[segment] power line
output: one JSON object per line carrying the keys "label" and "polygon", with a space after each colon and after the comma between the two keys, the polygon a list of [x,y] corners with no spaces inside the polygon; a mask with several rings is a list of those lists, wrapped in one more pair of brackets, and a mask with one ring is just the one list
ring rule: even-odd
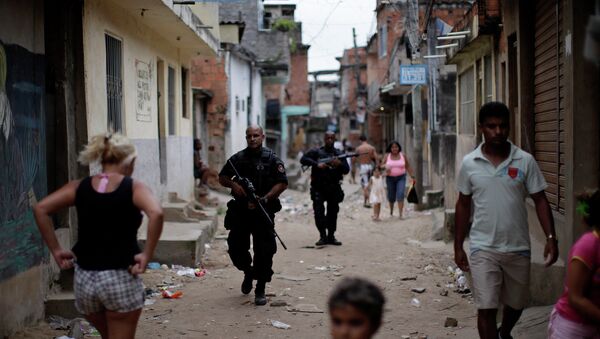
{"label": "power line", "polygon": [[318,37],[327,25],[329,19],[343,0],[338,0],[337,4],[334,7],[329,13],[326,18],[323,24],[323,25],[316,35],[308,42],[309,45]]}

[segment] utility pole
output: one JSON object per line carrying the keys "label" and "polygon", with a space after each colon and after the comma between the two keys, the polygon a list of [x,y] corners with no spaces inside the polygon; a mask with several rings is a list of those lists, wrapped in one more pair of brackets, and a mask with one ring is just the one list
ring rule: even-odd
{"label": "utility pole", "polygon": [[[365,100],[363,100],[361,91],[360,74],[360,69],[361,65],[360,58],[356,41],[356,31],[354,27],[352,28],[353,40],[353,48],[355,59],[354,65],[354,69],[356,81],[356,91],[355,93],[357,106],[356,108],[358,112],[359,106],[359,102],[365,106]],[[366,116],[366,111],[365,113],[365,119],[363,123],[364,129],[361,133],[366,134],[367,121]]]}

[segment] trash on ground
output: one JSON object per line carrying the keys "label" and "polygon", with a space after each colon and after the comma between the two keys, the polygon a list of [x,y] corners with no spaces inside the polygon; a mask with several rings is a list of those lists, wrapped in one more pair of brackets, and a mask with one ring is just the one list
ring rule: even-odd
{"label": "trash on ground", "polygon": [[147,264],[147,269],[154,270],[160,269],[161,268],[161,264],[157,262],[151,262]]}
{"label": "trash on ground", "polygon": [[456,327],[458,326],[458,322],[457,319],[449,317],[448,316],[445,320],[444,327]]}
{"label": "trash on ground", "polygon": [[64,336],[57,337],[54,339],[76,339],[68,336],[62,335]]}
{"label": "trash on ground", "polygon": [[271,322],[272,326],[281,329],[287,329],[291,328],[291,326],[285,323],[275,320],[271,320]]}
{"label": "trash on ground", "polygon": [[182,276],[195,277],[195,269],[191,268],[187,268],[179,270],[176,273],[177,275]]}
{"label": "trash on ground", "polygon": [[274,300],[270,302],[270,306],[273,307],[279,307],[288,306],[288,303],[284,300]]}
{"label": "trash on ground", "polygon": [[278,279],[292,281],[296,282],[307,281],[311,279],[307,277],[283,275],[277,275],[276,278]]}
{"label": "trash on ground", "polygon": [[442,289],[439,294],[442,296],[448,296],[448,291],[444,289]]}
{"label": "trash on ground", "polygon": [[154,299],[146,299],[144,302],[144,306],[148,306],[152,305],[157,301]]}
{"label": "trash on ground", "polygon": [[470,291],[469,287],[468,286],[466,277],[463,275],[462,275],[458,277],[456,281],[457,281],[458,289],[459,293],[469,293]]}
{"label": "trash on ground", "polygon": [[70,324],[71,320],[59,316],[53,315],[52,315],[47,318],[47,321],[50,327],[54,330],[67,330],[70,328]]}
{"label": "trash on ground", "polygon": [[417,276],[409,276],[405,277],[403,277],[399,280],[404,281],[417,280]]}
{"label": "trash on ground", "polygon": [[436,268],[435,265],[431,264],[428,264],[428,265],[424,267],[424,270],[427,272],[429,272],[435,269]]}
{"label": "trash on ground", "polygon": [[180,298],[183,294],[183,292],[181,291],[172,292],[168,290],[164,290],[162,293],[163,298],[170,299],[176,299]]}
{"label": "trash on ground", "polygon": [[421,302],[416,298],[412,298],[410,302],[411,305],[415,307],[419,307],[421,306]]}
{"label": "trash on ground", "polygon": [[162,264],[161,267],[162,270],[168,270],[169,269],[168,265],[164,264]]}
{"label": "trash on ground", "polygon": [[314,270],[321,271],[337,271],[344,268],[340,265],[327,265],[325,266],[316,266],[315,265]]}
{"label": "trash on ground", "polygon": [[195,269],[195,276],[197,277],[201,277],[205,276],[207,272],[206,269]]}
{"label": "trash on ground", "polygon": [[298,304],[297,306],[287,308],[288,312],[311,313],[324,313],[324,311],[319,309],[316,305],[312,304]]}
{"label": "trash on ground", "polygon": [[410,291],[417,293],[424,293],[426,290],[426,288],[420,287],[415,287],[410,289],[412,290]]}
{"label": "trash on ground", "polygon": [[82,327],[82,323],[89,325],[85,320],[79,318],[75,318],[71,323],[71,327],[67,335],[72,338],[78,339],[82,339],[83,338],[85,334]]}

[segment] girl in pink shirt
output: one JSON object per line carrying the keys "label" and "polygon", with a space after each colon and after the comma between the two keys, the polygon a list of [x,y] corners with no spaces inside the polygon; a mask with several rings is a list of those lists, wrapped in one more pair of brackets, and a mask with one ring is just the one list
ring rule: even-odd
{"label": "girl in pink shirt", "polygon": [[569,253],[567,274],[564,292],[557,302],[551,314],[548,330],[550,339],[556,339],[587,338],[600,339],[600,191],[596,190],[593,194],[580,195],[577,210],[584,218],[585,222],[592,230],[582,235],[580,239],[574,244]]}

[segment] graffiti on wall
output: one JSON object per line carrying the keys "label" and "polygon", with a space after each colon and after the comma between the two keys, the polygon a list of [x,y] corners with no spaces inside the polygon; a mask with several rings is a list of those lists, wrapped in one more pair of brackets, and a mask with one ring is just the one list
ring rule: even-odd
{"label": "graffiti on wall", "polygon": [[32,53],[21,46],[0,42],[0,243],[2,247],[0,254],[0,282],[40,263],[44,255],[44,248],[42,240],[33,218],[32,207],[37,197],[41,197],[47,195],[44,107],[43,95],[44,89],[44,56]]}
{"label": "graffiti on wall", "polygon": [[151,109],[151,89],[150,85],[152,78],[152,72],[151,63],[147,63],[139,60],[135,60],[136,80],[136,119],[139,121],[148,122],[152,122]]}

